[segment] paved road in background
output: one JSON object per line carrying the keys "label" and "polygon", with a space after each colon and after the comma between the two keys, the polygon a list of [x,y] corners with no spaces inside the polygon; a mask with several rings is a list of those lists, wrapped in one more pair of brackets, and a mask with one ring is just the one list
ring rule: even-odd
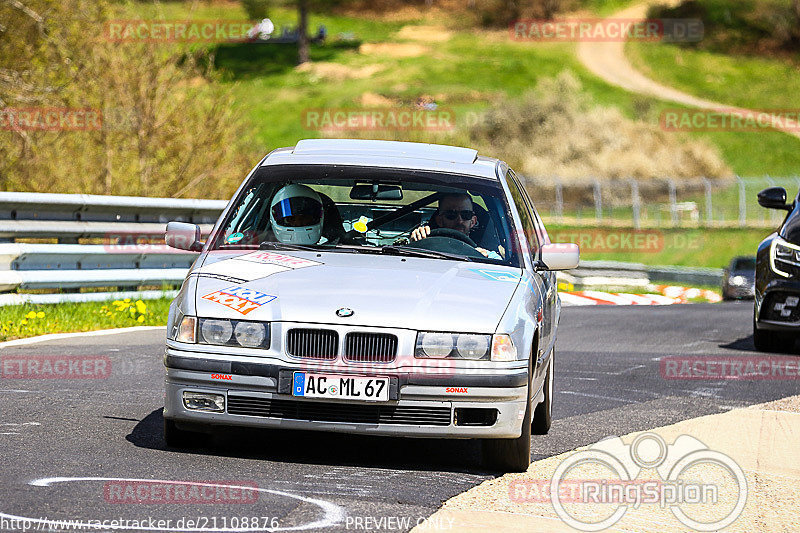
{"label": "paved road in background", "polygon": [[[62,520],[153,519],[201,519],[231,526],[235,517],[268,517],[271,525],[313,529],[339,520],[326,530],[396,529],[399,524],[431,515],[444,500],[498,474],[481,468],[479,443],[468,441],[407,440],[307,432],[249,431],[233,433],[205,447],[186,451],[166,450],[161,435],[163,395],[163,329],[61,340],[0,349],[0,357],[51,355],[104,355],[112,361],[112,374],[105,380],[0,380],[0,449],[0,518],[8,515]],[[755,355],[750,333],[752,310],[751,303],[730,303],[713,305],[565,308],[557,343],[554,421],[551,434],[534,440],[536,460],[591,443],[611,434],[619,435],[800,393],[800,381],[682,381],[662,379],[658,368],[661,357],[679,355]],[[256,503],[220,504],[110,504],[104,496],[105,478],[252,482],[263,489]],[[365,522],[390,516],[401,522]],[[0,531],[16,530],[7,522],[0,521]],[[46,483],[43,478],[66,478]]]}

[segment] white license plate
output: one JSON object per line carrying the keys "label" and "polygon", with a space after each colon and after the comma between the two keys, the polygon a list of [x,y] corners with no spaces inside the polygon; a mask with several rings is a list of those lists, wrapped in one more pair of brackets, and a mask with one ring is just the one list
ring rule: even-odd
{"label": "white license plate", "polygon": [[294,372],[293,379],[292,395],[297,397],[345,399],[363,401],[389,401],[389,378],[383,377],[345,376],[341,375],[319,374],[303,372]]}

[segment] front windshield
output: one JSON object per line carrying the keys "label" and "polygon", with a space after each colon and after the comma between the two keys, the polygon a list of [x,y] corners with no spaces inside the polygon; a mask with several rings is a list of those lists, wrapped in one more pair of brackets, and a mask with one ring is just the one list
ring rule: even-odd
{"label": "front windshield", "polygon": [[466,176],[434,172],[361,167],[314,165],[283,165],[260,167],[240,192],[219,231],[214,235],[211,250],[259,249],[311,249],[347,253],[382,253],[519,266],[519,253],[509,209],[499,182]]}

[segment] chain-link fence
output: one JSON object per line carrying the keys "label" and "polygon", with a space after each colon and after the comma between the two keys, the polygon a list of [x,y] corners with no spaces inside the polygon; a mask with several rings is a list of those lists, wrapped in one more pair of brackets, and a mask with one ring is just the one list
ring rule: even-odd
{"label": "chain-link fence", "polygon": [[777,227],[785,215],[785,211],[763,208],[757,204],[757,193],[767,187],[780,186],[786,189],[789,204],[797,196],[800,189],[800,177],[740,177],[722,182],[707,179],[683,180],[663,179],[642,181],[632,180],[615,180],[609,181],[591,180],[579,184],[562,182],[556,178],[524,178],[527,188],[545,222],[570,225],[634,227]]}

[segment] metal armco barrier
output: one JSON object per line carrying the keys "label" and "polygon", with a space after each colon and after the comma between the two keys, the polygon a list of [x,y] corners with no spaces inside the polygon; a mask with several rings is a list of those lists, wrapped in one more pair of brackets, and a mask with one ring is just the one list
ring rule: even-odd
{"label": "metal armco barrier", "polygon": [[[61,289],[71,291],[64,294],[0,294],[0,305],[24,303],[53,303],[69,301],[91,301],[121,297],[158,297],[163,294],[174,295],[174,291],[136,291],[140,286],[175,286],[181,283],[198,254],[167,247],[164,243],[165,223],[175,220],[199,224],[204,235],[208,235],[228,201],[68,194],[1,192],[0,197],[0,292]],[[79,293],[79,289],[99,287],[124,288],[128,291],[109,293]],[[47,239],[53,243],[33,243],[15,242],[22,239]],[[79,239],[89,240],[94,244],[78,244]]]}
{"label": "metal armco barrier", "polygon": [[[175,286],[181,283],[198,254],[166,247],[163,239],[167,221],[176,220],[199,224],[203,234],[207,235],[226,205],[226,201],[209,200],[2,192],[0,196],[0,292],[63,290],[72,291],[61,294],[0,294],[0,304],[76,302],[123,297],[158,297],[163,294],[174,295],[174,291],[136,291],[143,286]],[[585,286],[612,285],[641,286],[658,281],[685,284],[719,285],[722,277],[722,269],[645,266],[641,264],[603,261],[582,261],[578,269],[563,274],[563,279]],[[115,293],[79,293],[80,288],[125,288]],[[19,239],[50,239],[58,243],[42,244],[14,242]],[[78,244],[78,239],[100,240],[100,244]]]}
{"label": "metal armco barrier", "polygon": [[722,283],[723,269],[691,267],[661,266],[652,266],[636,263],[629,263],[609,261],[581,261],[577,269],[564,273],[561,278],[577,286],[612,286],[635,287],[658,283],[676,283],[689,286],[696,285],[711,285],[718,286]]}

